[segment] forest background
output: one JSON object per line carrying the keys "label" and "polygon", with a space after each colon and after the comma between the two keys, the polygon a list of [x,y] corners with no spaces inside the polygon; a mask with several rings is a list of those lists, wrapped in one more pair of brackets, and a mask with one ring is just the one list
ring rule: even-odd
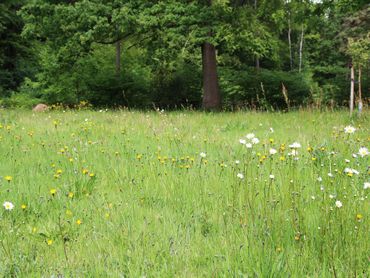
{"label": "forest background", "polygon": [[348,106],[350,96],[351,68],[354,79],[355,101],[366,104],[370,95],[370,6],[367,0],[289,0],[209,0],[187,1],[169,0],[165,1],[119,0],[5,0],[0,2],[0,105],[4,107],[31,107],[37,103],[60,104],[65,106],[124,107],[145,109],[154,107],[163,109],[197,108],[235,110],[240,109],[283,110],[300,106],[333,107]]}

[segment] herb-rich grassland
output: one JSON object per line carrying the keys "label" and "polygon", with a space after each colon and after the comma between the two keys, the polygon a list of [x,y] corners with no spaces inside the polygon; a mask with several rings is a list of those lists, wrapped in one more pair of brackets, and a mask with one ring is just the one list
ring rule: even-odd
{"label": "herb-rich grassland", "polygon": [[[190,112],[167,113],[67,111],[34,114],[30,112],[0,111],[0,273],[5,276],[35,277],[61,274],[66,277],[142,276],[171,277],[219,276],[320,277],[364,277],[368,275],[370,258],[369,155],[364,147],[369,148],[370,140],[369,114],[364,114],[361,119],[350,120],[345,112],[324,113],[314,112],[295,112],[286,114],[238,113],[210,114]],[[349,124],[357,130],[345,129]]]}

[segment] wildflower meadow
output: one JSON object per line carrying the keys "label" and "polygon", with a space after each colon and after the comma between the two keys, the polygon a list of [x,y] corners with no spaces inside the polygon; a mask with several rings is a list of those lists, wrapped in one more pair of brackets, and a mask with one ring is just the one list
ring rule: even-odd
{"label": "wildflower meadow", "polygon": [[369,157],[370,139],[370,115],[366,110],[360,118],[349,118],[345,111],[329,112],[298,111],[287,113],[258,113],[254,112],[208,113],[185,111],[170,112],[106,111],[73,110],[38,113],[14,110],[0,112],[0,274],[6,277],[363,277],[368,277],[370,270],[370,209],[369,205],[370,179]]}

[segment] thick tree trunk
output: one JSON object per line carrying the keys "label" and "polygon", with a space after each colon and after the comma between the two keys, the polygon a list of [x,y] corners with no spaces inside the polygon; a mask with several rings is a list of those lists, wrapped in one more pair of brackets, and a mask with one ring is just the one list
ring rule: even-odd
{"label": "thick tree trunk", "polygon": [[216,56],[216,52],[215,48],[211,43],[205,42],[202,46],[202,53],[203,75],[203,109],[210,110],[214,109],[216,110],[221,108],[221,99],[218,82],[217,67]]}
{"label": "thick tree trunk", "polygon": [[302,68],[302,63],[303,51],[303,47],[304,31],[304,26],[302,25],[301,37],[300,40],[299,55],[299,72],[301,72]]}
{"label": "thick tree trunk", "polygon": [[121,41],[117,41],[119,42],[116,42],[116,60],[115,58],[116,62],[116,74],[119,75],[120,75],[121,69]]}
{"label": "thick tree trunk", "polygon": [[293,70],[293,60],[292,51],[291,34],[291,22],[289,17],[288,22],[288,40],[289,48],[290,64],[290,70]]}
{"label": "thick tree trunk", "polygon": [[354,67],[355,66],[351,65],[351,83],[350,98],[350,102],[349,106],[350,110],[350,116],[352,116],[353,112],[354,103],[354,99],[355,83],[355,74]]}

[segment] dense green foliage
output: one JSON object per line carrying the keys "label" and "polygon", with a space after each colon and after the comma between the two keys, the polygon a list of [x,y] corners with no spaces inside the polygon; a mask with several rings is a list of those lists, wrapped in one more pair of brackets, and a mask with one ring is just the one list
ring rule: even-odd
{"label": "dense green foliage", "polygon": [[[86,100],[96,106],[161,107],[199,107],[202,99],[202,73],[201,44],[207,41],[215,45],[217,50],[219,80],[225,108],[256,107],[267,109],[288,107],[281,90],[285,85],[290,105],[295,106],[315,103],[345,105],[349,91],[348,65],[352,59],[358,69],[361,64],[363,98],[369,98],[370,86],[369,70],[370,8],[366,0],[309,1],[261,0],[246,1],[228,0],[214,0],[211,6],[205,1],[168,0],[164,1],[93,0],[63,1],[54,0],[12,1],[8,0],[0,4],[0,100],[3,105],[29,105],[36,102],[75,104]],[[120,43],[120,61],[116,57],[117,41]]]}

